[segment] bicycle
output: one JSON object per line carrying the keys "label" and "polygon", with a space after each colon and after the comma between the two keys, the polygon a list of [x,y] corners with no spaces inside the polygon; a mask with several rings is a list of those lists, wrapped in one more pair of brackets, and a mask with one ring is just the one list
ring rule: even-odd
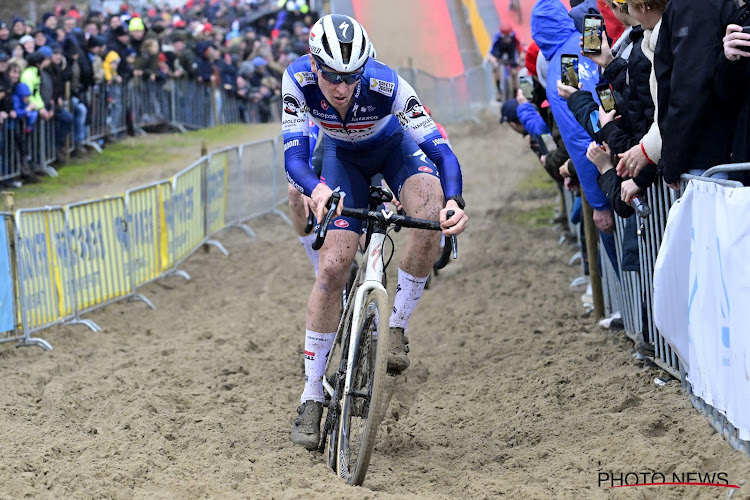
{"label": "bicycle", "polygon": [[[390,226],[434,230],[442,230],[439,222],[414,218],[389,212],[383,209],[379,212],[374,210],[379,204],[392,199],[390,191],[383,187],[370,187],[369,209],[343,209],[342,215],[367,221],[366,240],[362,263],[358,268],[345,302],[333,346],[327,360],[323,384],[327,399],[327,414],[318,450],[321,454],[328,449],[328,464],[340,477],[352,485],[361,485],[365,478],[378,429],[390,400],[386,390],[389,325],[391,307],[383,281],[386,269],[393,255],[393,249],[387,262],[383,250]],[[312,248],[319,250],[324,241],[329,223],[335,214],[340,200],[339,193],[334,192],[329,203],[329,208]],[[447,265],[451,251],[457,259],[457,245],[454,235],[446,243],[438,264]],[[337,367],[331,364],[337,349],[341,351]]]}

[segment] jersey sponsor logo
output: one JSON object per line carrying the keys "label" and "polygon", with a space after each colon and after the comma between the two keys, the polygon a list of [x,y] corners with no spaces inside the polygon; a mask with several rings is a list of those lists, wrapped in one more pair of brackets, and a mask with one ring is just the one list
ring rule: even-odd
{"label": "jersey sponsor logo", "polygon": [[324,110],[328,110],[329,109],[329,105],[326,100],[321,100],[321,104],[320,104],[322,109]]}
{"label": "jersey sponsor logo", "polygon": [[304,86],[316,83],[316,80],[314,76],[314,73],[310,72],[298,72],[293,75],[301,86]]}
{"label": "jersey sponsor logo", "polygon": [[415,119],[421,117],[426,116],[425,112],[423,107],[416,96],[411,96],[407,101],[405,106],[404,111],[408,118]]}
{"label": "jersey sponsor logo", "polygon": [[316,109],[312,109],[311,112],[313,115],[322,119],[326,119],[333,120],[337,119],[337,116],[335,114],[331,114],[323,113],[319,111]]}
{"label": "jersey sponsor logo", "polygon": [[[419,158],[420,162],[427,163],[427,158],[426,153],[425,153],[420,149],[419,149],[413,153],[412,156],[416,158]],[[422,167],[420,167],[420,171]]]}
{"label": "jersey sponsor logo", "polygon": [[312,360],[314,361],[315,357],[315,353],[310,351],[304,350],[305,359]]}
{"label": "jersey sponsor logo", "polygon": [[337,219],[334,223],[335,226],[339,228],[345,228],[349,227],[349,222],[343,219]]}
{"label": "jersey sponsor logo", "polygon": [[370,81],[369,88],[374,91],[390,97],[392,96],[395,88],[395,83],[389,82],[374,78],[371,78]]}
{"label": "jersey sponsor logo", "polygon": [[447,140],[444,138],[440,138],[438,139],[433,139],[433,146],[437,146],[441,144],[446,144],[447,146]]}
{"label": "jersey sponsor logo", "polygon": [[296,97],[290,94],[286,94],[283,98],[284,108],[284,112],[290,115],[297,116],[301,110],[301,106],[299,102]]}
{"label": "jersey sponsor logo", "polygon": [[368,121],[366,120],[372,121],[377,120],[381,117],[377,116],[364,116],[360,117],[355,117],[351,120],[355,122],[360,121]]}
{"label": "jersey sponsor logo", "polygon": [[292,178],[288,171],[286,174],[288,182],[296,189],[300,192],[304,194],[304,190],[301,185],[300,185],[295,181]]}
{"label": "jersey sponsor logo", "polygon": [[300,146],[300,142],[299,139],[293,139],[284,143],[284,151],[286,151],[291,148],[294,147]]}
{"label": "jersey sponsor logo", "polygon": [[421,172],[429,173],[433,173],[433,170],[430,168],[426,166],[422,166],[417,169]]}

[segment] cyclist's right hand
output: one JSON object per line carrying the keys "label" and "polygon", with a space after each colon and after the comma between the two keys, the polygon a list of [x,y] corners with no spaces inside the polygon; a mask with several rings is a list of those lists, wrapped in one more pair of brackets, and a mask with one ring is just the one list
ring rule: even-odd
{"label": "cyclist's right hand", "polygon": [[[311,193],[312,209],[319,223],[323,221],[328,210],[327,205],[333,192],[325,183],[319,183]],[[340,216],[343,209],[343,202],[338,204],[336,216]]]}

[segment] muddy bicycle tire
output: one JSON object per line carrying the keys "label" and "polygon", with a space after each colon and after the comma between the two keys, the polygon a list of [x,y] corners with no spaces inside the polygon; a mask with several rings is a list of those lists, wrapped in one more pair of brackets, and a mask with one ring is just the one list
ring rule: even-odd
{"label": "muddy bicycle tire", "polygon": [[380,423],[386,410],[387,394],[386,388],[390,309],[387,294],[377,289],[371,291],[363,305],[363,310],[358,327],[361,333],[361,340],[354,353],[352,383],[349,394],[342,394],[337,437],[337,475],[352,485],[361,485],[364,481]]}

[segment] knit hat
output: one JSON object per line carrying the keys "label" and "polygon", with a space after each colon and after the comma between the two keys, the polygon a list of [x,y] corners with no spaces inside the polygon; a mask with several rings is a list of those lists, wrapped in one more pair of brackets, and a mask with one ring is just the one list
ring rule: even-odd
{"label": "knit hat", "polygon": [[22,45],[28,42],[34,42],[34,38],[29,35],[24,35],[19,39],[19,43]]}
{"label": "knit hat", "polygon": [[44,58],[51,58],[53,54],[53,53],[52,49],[48,46],[43,46],[36,52],[38,52],[43,55]]}
{"label": "knit hat", "polygon": [[128,25],[128,30],[132,32],[133,31],[145,31],[145,27],[143,22],[141,18],[137,17],[133,17],[130,21]]}

